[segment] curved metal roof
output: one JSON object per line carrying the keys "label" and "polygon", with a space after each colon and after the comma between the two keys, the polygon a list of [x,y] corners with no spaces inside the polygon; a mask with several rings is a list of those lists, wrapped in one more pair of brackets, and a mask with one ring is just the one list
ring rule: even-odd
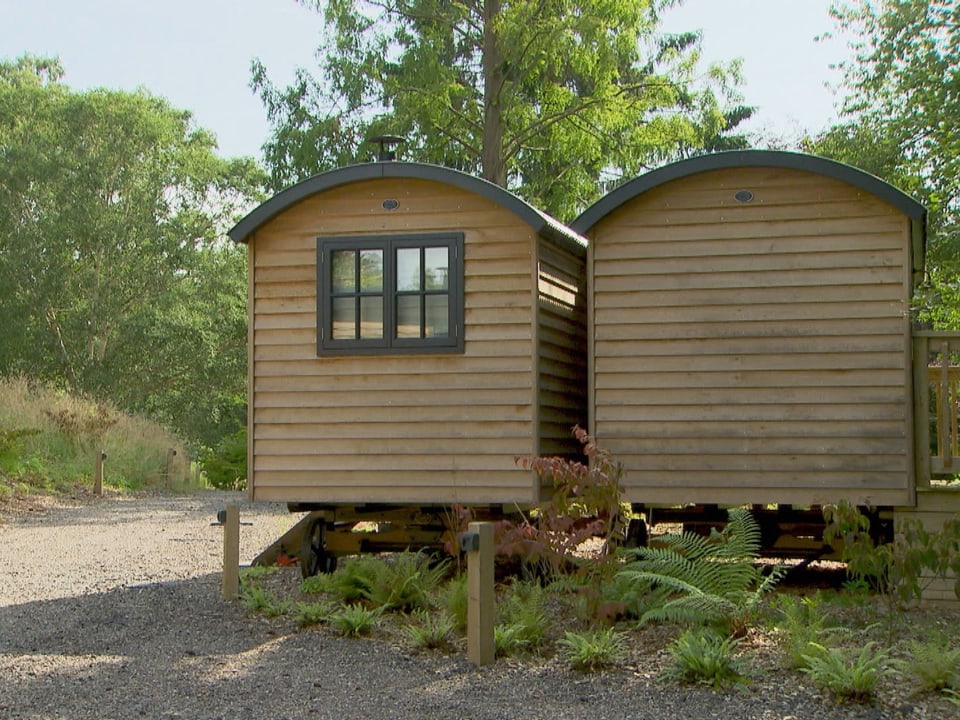
{"label": "curved metal roof", "polygon": [[700,173],[721,169],[749,167],[785,168],[808,171],[837,179],[866,191],[894,206],[916,222],[925,223],[926,211],[922,205],[892,185],[870,174],[843,163],[812,155],[791,152],[760,150],[744,150],[710,154],[673,163],[640,176],[616,188],[589,207],[570,225],[577,233],[585,233],[610,213],[632,199],[665,183]]}
{"label": "curved metal roof", "polygon": [[435,165],[403,162],[372,162],[342,168],[316,175],[282,191],[253,210],[228,232],[229,237],[236,242],[245,243],[258,228],[283,211],[311,195],[352,183],[379,178],[420,179],[452,185],[484,197],[510,211],[539,234],[569,246],[580,253],[585,252],[586,240],[558,221],[533,207],[517,196],[494,184],[459,171]]}

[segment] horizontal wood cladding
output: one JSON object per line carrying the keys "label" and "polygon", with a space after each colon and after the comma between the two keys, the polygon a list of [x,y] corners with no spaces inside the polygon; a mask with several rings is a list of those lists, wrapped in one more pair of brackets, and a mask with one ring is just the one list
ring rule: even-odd
{"label": "horizontal wood cladding", "polygon": [[[537,240],[528,226],[497,204],[457,188],[425,180],[380,179],[343,186],[309,197],[263,225],[253,237],[253,367],[251,387],[254,497],[259,500],[344,503],[372,502],[483,503],[530,503],[535,499],[536,479],[516,466],[515,455],[533,455],[536,449],[535,348],[535,296],[530,286]],[[465,335],[464,354],[317,357],[316,249],[318,235],[422,234],[436,231],[464,232]],[[384,210],[383,200],[397,199],[397,210]]]}
{"label": "horizontal wood cladding", "polygon": [[[883,201],[842,182],[804,171],[776,168],[741,168],[705,172],[661,185],[620,207],[594,226],[591,237],[593,434],[626,468],[625,486],[631,503],[815,503],[849,499],[887,505],[908,501],[912,493],[909,364],[909,311],[910,239],[908,219]],[[753,202],[740,203],[733,197],[740,189],[753,192]]]}
{"label": "horizontal wood cladding", "polygon": [[572,434],[574,425],[586,426],[587,380],[586,278],[584,258],[560,249],[541,239],[538,254],[538,348],[539,456],[564,456],[582,459],[582,450]]}

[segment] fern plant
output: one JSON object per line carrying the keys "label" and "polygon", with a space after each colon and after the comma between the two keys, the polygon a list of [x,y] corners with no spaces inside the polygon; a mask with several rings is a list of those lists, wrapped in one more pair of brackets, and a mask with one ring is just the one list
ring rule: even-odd
{"label": "fern plant", "polygon": [[915,678],[922,689],[940,692],[949,689],[960,690],[960,646],[951,647],[951,639],[942,638],[926,642],[911,642],[909,648],[909,658],[897,661],[896,666],[905,673]]}
{"label": "fern plant", "polygon": [[685,630],[668,648],[673,661],[672,665],[665,670],[664,676],[685,684],[706,684],[719,689],[744,680],[740,661],[736,656],[740,641],[735,638],[723,636],[713,630],[706,628]]}
{"label": "fern plant", "polygon": [[358,603],[354,603],[344,607],[339,611],[329,615],[329,623],[344,636],[356,636],[369,635],[380,616],[380,610],[372,610]]}
{"label": "fern plant", "polygon": [[878,684],[882,678],[893,673],[889,653],[872,642],[867,644],[858,652],[831,648],[815,643],[810,644],[813,652],[804,656],[807,665],[800,670],[809,675],[814,682],[832,694],[835,698],[863,701],[872,697]]}
{"label": "fern plant", "polygon": [[404,626],[403,631],[414,647],[420,649],[436,649],[446,647],[453,637],[456,622],[452,616],[446,612],[431,613],[423,610],[413,612],[412,618],[413,622]]}
{"label": "fern plant", "polygon": [[561,653],[566,661],[576,670],[594,670],[614,665],[622,660],[626,654],[626,634],[617,631],[612,627],[581,633],[566,632],[564,638],[560,639]]}
{"label": "fern plant", "polygon": [[425,553],[408,551],[395,555],[390,562],[382,562],[379,570],[372,579],[369,587],[364,594],[373,604],[388,610],[397,610],[406,612],[431,608],[435,603],[436,592],[448,572],[450,565],[449,560],[433,564]]}
{"label": "fern plant", "polygon": [[639,547],[635,551],[637,559],[627,564],[618,574],[628,587],[666,590],[661,601],[641,615],[641,622],[681,622],[719,625],[734,635],[743,635],[763,596],[773,588],[786,571],[781,567],[775,567],[766,576],[754,565],[761,548],[760,528],[747,509],[733,508],[728,511],[728,523],[722,531],[712,530],[709,537],[687,532],[661,536],[656,547]]}
{"label": "fern plant", "polygon": [[300,628],[303,628],[324,623],[336,612],[336,606],[332,601],[326,600],[321,600],[320,602],[308,603],[301,602],[296,604],[295,609],[295,618]]}

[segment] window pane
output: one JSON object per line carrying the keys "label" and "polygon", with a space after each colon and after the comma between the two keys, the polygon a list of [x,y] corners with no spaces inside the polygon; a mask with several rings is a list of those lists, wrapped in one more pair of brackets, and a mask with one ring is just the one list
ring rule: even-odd
{"label": "window pane", "polygon": [[420,248],[401,248],[397,250],[397,291],[417,291],[421,290],[421,275],[420,252]]}
{"label": "window pane", "polygon": [[444,290],[448,289],[449,258],[449,249],[446,247],[430,247],[425,249],[425,267],[426,289],[431,290]]}
{"label": "window pane", "polygon": [[383,338],[383,300],[382,296],[360,297],[360,337],[364,339],[379,338]]}
{"label": "window pane", "polygon": [[355,261],[356,255],[355,251],[349,250],[336,250],[331,253],[332,263],[332,289],[334,293],[355,292]]}
{"label": "window pane", "polygon": [[445,295],[425,295],[426,307],[426,320],[425,337],[449,337],[449,296]]}
{"label": "window pane", "polygon": [[345,339],[349,340],[356,339],[355,297],[332,298],[332,319],[331,338],[335,340],[340,340]]}
{"label": "window pane", "polygon": [[406,295],[397,297],[397,338],[421,338],[420,303],[421,295]]}
{"label": "window pane", "polygon": [[361,292],[377,292],[382,291],[383,285],[383,250],[364,250],[360,252]]}

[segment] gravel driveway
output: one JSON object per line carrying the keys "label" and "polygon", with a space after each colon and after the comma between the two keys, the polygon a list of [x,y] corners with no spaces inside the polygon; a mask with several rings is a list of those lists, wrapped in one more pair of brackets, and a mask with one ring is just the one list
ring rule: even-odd
{"label": "gravel driveway", "polygon": [[[378,720],[385,718],[561,719],[565,718],[674,720],[706,718],[784,720],[860,718],[940,718],[946,705],[934,709],[908,703],[893,707],[834,706],[793,676],[774,669],[755,679],[748,689],[720,693],[661,684],[637,663],[616,672],[587,675],[575,674],[556,661],[529,662],[501,661],[489,668],[475,669],[459,656],[416,654],[377,639],[345,640],[321,630],[298,632],[291,622],[250,615],[239,602],[224,602],[219,595],[222,529],[211,524],[219,508],[241,496],[212,492],[186,496],[110,497],[9,517],[0,522],[0,718],[324,718]],[[242,505],[241,558],[246,563],[294,521],[281,507]]]}

